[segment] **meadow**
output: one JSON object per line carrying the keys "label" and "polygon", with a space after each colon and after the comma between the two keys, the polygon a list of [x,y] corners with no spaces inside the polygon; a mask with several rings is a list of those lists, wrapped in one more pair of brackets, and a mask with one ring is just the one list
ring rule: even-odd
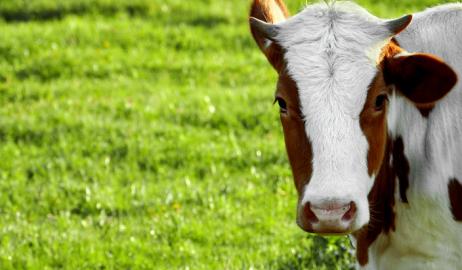
{"label": "meadow", "polygon": [[[0,5],[0,269],[351,269],[354,264],[350,243],[346,237],[324,238],[303,233],[295,224],[296,195],[285,152],[277,107],[272,105],[276,76],[252,40],[247,25],[249,1],[211,0],[1,0]],[[377,16],[392,18],[430,6],[442,1],[358,0]],[[305,5],[306,0],[286,0],[293,14]]]}

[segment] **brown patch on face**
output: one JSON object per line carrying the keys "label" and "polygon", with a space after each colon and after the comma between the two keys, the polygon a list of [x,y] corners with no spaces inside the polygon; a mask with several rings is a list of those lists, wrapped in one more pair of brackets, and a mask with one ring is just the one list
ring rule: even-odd
{"label": "brown patch on face", "polygon": [[[406,192],[409,185],[408,175],[409,173],[409,164],[404,154],[404,146],[403,141],[400,137],[393,141],[388,137],[387,130],[386,114],[388,103],[386,98],[384,103],[384,97],[390,94],[391,90],[386,80],[384,72],[385,64],[386,59],[390,58],[403,51],[394,39],[388,45],[384,47],[378,61],[378,71],[369,88],[365,104],[360,115],[360,126],[369,144],[369,149],[367,158],[369,176],[377,175],[373,187],[368,196],[371,217],[369,224],[357,232],[353,234],[357,239],[357,259],[360,265],[365,266],[368,262],[368,251],[369,247],[377,238],[382,233],[388,233],[395,228],[394,198],[396,176],[399,180],[399,190],[401,198],[403,202],[408,202]],[[393,163],[389,164],[392,157]]]}
{"label": "brown patch on face", "polygon": [[312,170],[312,152],[311,145],[306,135],[304,122],[301,115],[299,98],[298,94],[298,90],[295,83],[292,78],[283,72],[279,77],[276,95],[287,103],[287,112],[281,112],[280,118],[283,127],[285,143],[295,183],[299,196],[301,195],[303,188],[307,183],[311,176]]}
{"label": "brown patch on face", "polygon": [[[406,191],[409,185],[408,178],[409,168],[409,164],[404,154],[404,146],[402,138],[398,137],[393,142],[388,135],[383,161],[378,174],[375,180],[374,185],[368,197],[370,208],[370,212],[371,216],[369,224],[357,232],[353,234],[357,239],[357,258],[359,263],[363,266],[367,264],[368,260],[368,248],[377,238],[382,233],[386,234],[395,229],[395,216],[394,209],[395,199],[394,195],[396,186],[395,181],[397,176],[399,180],[399,191],[403,202],[407,202]],[[390,159],[394,162],[390,164]],[[460,195],[462,196],[462,190]],[[462,210],[462,206],[459,208]]]}
{"label": "brown patch on face", "polygon": [[370,176],[377,174],[381,166],[384,157],[386,140],[387,140],[387,131],[386,114],[388,103],[387,97],[390,93],[390,89],[385,80],[383,72],[384,59],[391,57],[403,51],[397,44],[396,40],[392,39],[382,50],[378,60],[378,71],[376,76],[373,80],[369,87],[368,93],[365,104],[361,113],[360,114],[360,126],[369,143],[368,160],[368,172]]}
{"label": "brown patch on face", "polygon": [[[369,143],[368,157],[368,172],[370,176],[376,175],[380,168],[384,157],[387,134],[386,112],[387,100],[378,100],[383,99],[389,94],[381,72],[378,72],[370,86],[364,107],[360,115],[360,126]],[[379,107],[377,107],[377,102],[384,103]]]}
{"label": "brown patch on face", "polygon": [[[386,59],[403,51],[397,44],[396,40],[392,39],[388,45],[383,48],[379,58],[378,72],[370,85],[366,101],[360,116],[360,126],[369,143],[368,160],[368,171],[370,176],[375,175],[380,168],[384,159],[385,147],[387,139],[387,129],[386,114],[388,103],[387,97],[391,91],[390,87],[386,83],[383,71]],[[393,155],[397,157],[394,161],[394,165],[397,170],[398,176],[400,179],[400,188],[403,201],[407,202],[405,191],[408,185],[409,164],[404,156],[404,146],[400,137],[393,149]],[[428,107],[422,107],[423,110]],[[427,108],[431,110],[432,106]]]}
{"label": "brown patch on face", "polygon": [[454,178],[453,177],[448,184],[448,191],[450,202],[451,207],[451,211],[453,215],[454,220],[458,221],[462,221],[462,186],[458,180]]}
{"label": "brown patch on face", "polygon": [[395,228],[394,218],[395,216],[393,208],[395,202],[394,199],[395,184],[394,177],[395,173],[388,161],[391,159],[393,144],[389,138],[385,144],[384,158],[372,189],[368,196],[370,208],[370,219],[369,224],[353,234],[357,239],[357,247],[356,254],[359,264],[363,266],[368,263],[368,247],[376,240],[380,233],[384,232],[387,233]]}

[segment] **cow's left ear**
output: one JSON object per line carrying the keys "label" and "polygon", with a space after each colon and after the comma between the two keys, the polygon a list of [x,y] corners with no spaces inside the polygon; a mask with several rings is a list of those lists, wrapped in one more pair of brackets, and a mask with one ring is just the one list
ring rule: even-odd
{"label": "cow's left ear", "polygon": [[384,77],[387,84],[394,84],[398,91],[415,103],[421,105],[434,103],[446,95],[454,86],[457,82],[457,75],[453,69],[441,59],[433,55],[420,53],[411,54],[397,55],[384,60]]}

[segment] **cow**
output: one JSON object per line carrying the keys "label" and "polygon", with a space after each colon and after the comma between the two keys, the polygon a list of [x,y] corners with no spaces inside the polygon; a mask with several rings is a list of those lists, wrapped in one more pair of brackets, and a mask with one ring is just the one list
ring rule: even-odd
{"label": "cow", "polygon": [[297,223],[303,231],[325,235],[349,235],[356,252],[358,269],[462,269],[462,85],[457,82],[462,72],[462,4],[446,4],[396,19],[382,19],[372,15],[359,5],[349,1],[326,1],[309,5],[291,18],[283,0],[253,0],[249,20],[252,36],[278,75],[275,99],[279,106],[286,148],[298,196]]}

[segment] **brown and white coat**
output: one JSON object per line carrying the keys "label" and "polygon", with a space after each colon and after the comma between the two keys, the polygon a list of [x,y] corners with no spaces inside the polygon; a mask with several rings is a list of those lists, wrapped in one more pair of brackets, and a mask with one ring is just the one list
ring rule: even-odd
{"label": "brown and white coat", "polygon": [[459,269],[462,265],[462,142],[462,88],[457,79],[462,73],[462,5],[454,4],[441,6],[395,20],[381,20],[354,3],[340,1],[310,5],[297,15],[290,17],[282,0],[254,0],[251,11],[251,31],[257,43],[279,75],[276,94],[276,99],[281,107],[281,116],[287,151],[299,197],[297,220],[300,227],[309,232],[324,234],[351,234],[356,247],[359,269]]}

